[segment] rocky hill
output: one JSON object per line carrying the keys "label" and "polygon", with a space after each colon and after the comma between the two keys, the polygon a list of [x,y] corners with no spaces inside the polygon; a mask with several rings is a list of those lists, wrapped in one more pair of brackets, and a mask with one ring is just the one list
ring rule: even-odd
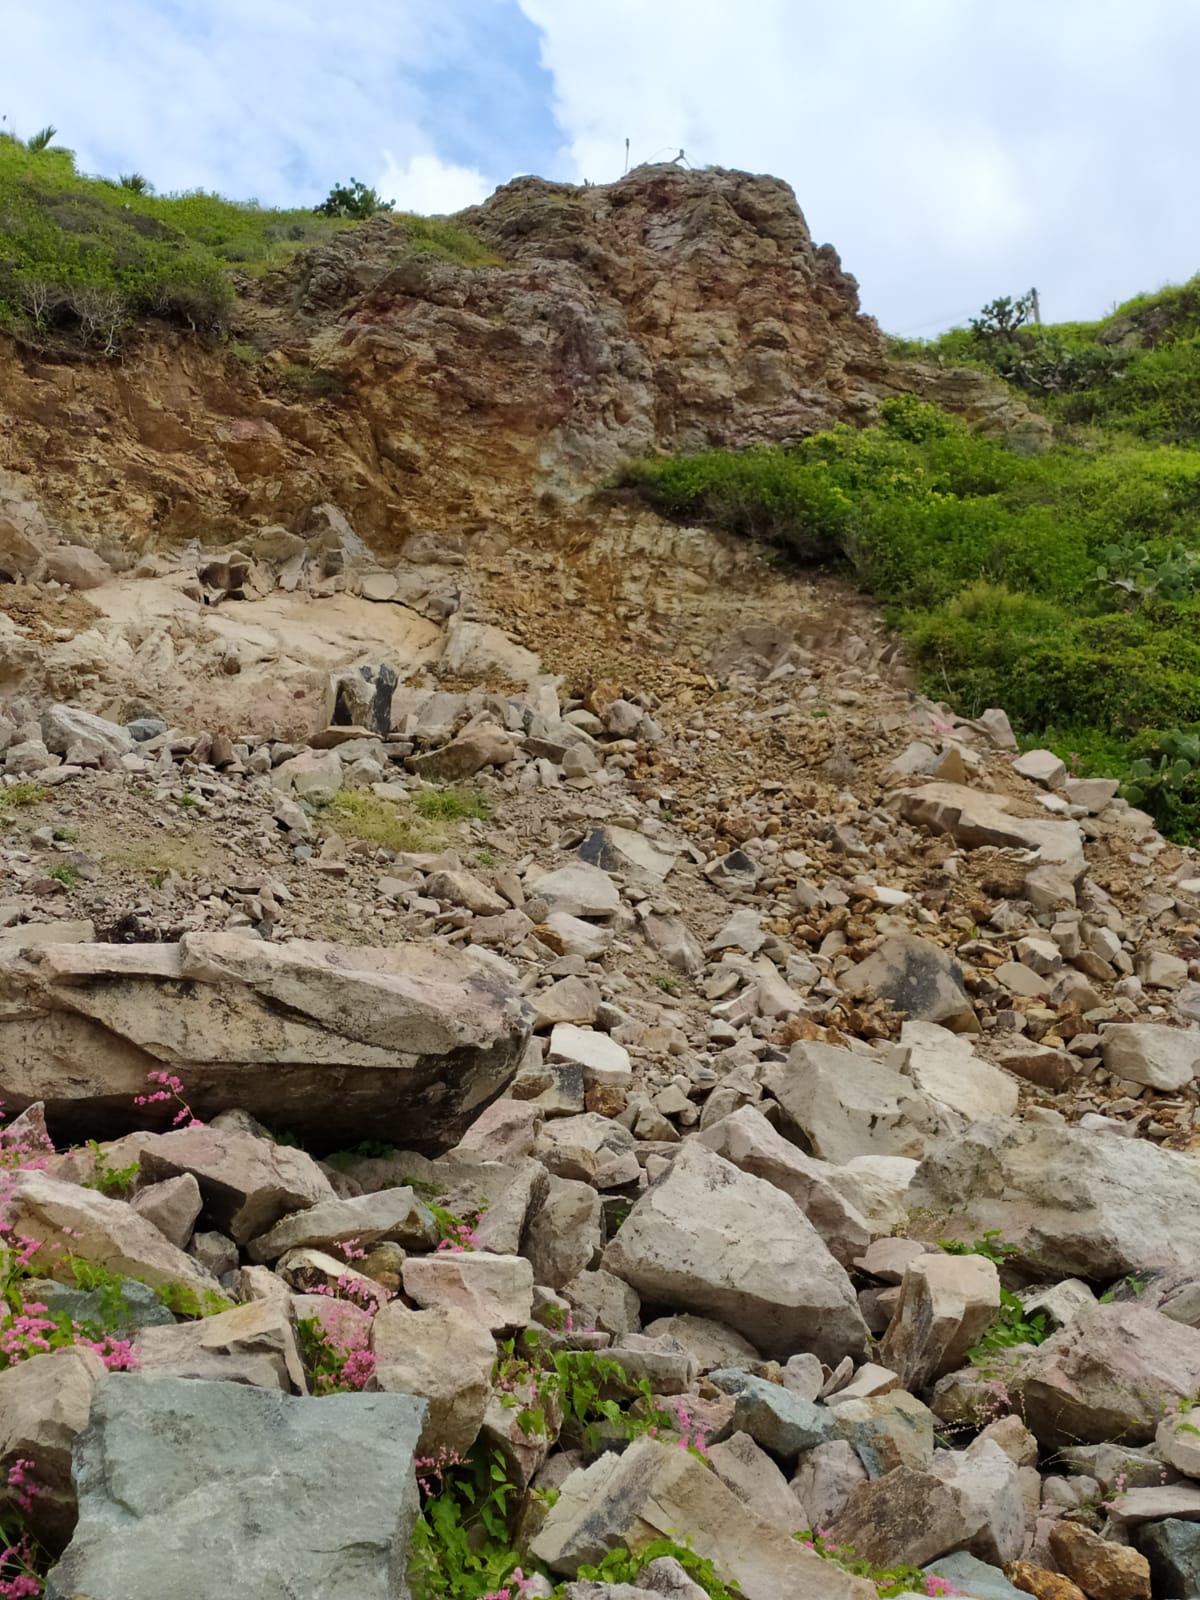
{"label": "rocky hill", "polygon": [[368,222],[238,285],[233,347],[147,326],[117,363],[4,344],[0,773],[0,1449],[3,1594],[73,1600],[162,1600],[163,1596],[371,1600],[858,1600],[911,1595],[1176,1600],[1200,1593],[1200,1465],[1188,1412],[1200,1388],[1200,866],[1103,778],[1078,779],[1048,750],[1022,753],[1002,708],[968,716],[930,698],[874,606],[841,578],[796,570],[745,537],[669,522],[604,485],[630,454],[773,441],[873,415],[904,387],[831,251],[815,250],[787,189],[770,179],[654,168],[594,191],[519,179],[462,220],[486,266],[414,251],[393,221]]}

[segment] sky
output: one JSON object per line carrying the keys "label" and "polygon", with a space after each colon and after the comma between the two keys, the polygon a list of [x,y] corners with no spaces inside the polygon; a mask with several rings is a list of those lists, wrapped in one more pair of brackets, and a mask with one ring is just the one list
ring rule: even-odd
{"label": "sky", "polygon": [[0,72],[0,125],[24,135],[52,121],[89,173],[143,172],[161,192],[201,187],[271,205],[311,205],[351,175],[376,186],[403,209],[444,213],[475,203],[519,172],[602,184],[622,175],[628,138],[633,162],[670,158],[771,173],[791,183],[817,242],[832,242],[860,283],[863,305],[891,333],[932,336],[997,296],[1037,286],[1046,320],[1100,317],[1123,299],[1200,271],[1200,4],[1190,0],[698,0],[190,0],[0,0],[6,46]]}

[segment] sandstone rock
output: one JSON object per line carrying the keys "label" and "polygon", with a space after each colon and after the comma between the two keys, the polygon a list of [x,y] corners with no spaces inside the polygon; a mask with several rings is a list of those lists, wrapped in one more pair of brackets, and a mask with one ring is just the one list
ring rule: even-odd
{"label": "sandstone rock", "polygon": [[363,1249],[386,1239],[414,1248],[432,1248],[437,1241],[437,1227],[427,1207],[416,1198],[411,1188],[399,1187],[348,1199],[320,1201],[304,1210],[289,1214],[263,1235],[251,1239],[246,1252],[253,1263],[271,1262],[296,1247],[315,1247],[328,1250],[349,1240]]}
{"label": "sandstone rock", "polygon": [[503,1098],[491,1103],[469,1127],[450,1155],[470,1159],[502,1161],[524,1157],[533,1151],[544,1117],[541,1108],[531,1104]]}
{"label": "sandstone rock", "polygon": [[964,988],[961,967],[939,946],[916,935],[897,935],[886,940],[874,953],[842,975],[841,988],[848,995],[864,999],[885,998],[909,1018],[939,1024],[955,1033],[979,1033],[980,1025],[973,1006]]}
{"label": "sandstone rock", "polygon": [[839,1166],[862,1154],[921,1157],[929,1138],[945,1128],[944,1114],[918,1091],[912,1081],[881,1062],[838,1047],[801,1041],[793,1046],[786,1064],[770,1067],[764,1073],[764,1084],[780,1103],[787,1120],[811,1145],[815,1156]]}
{"label": "sandstone rock", "polygon": [[938,1451],[927,1470],[899,1467],[856,1488],[833,1525],[833,1536],[873,1562],[887,1565],[905,1562],[922,1565],[959,1548],[998,1565],[1016,1558],[1023,1545],[1024,1511],[1018,1485],[1018,1469],[993,1442],[979,1439],[965,1451]]}
{"label": "sandstone rock", "polygon": [[1083,865],[1082,837],[1078,823],[1037,819],[1012,814],[1013,801],[1003,795],[987,794],[959,785],[932,783],[903,795],[902,816],[937,833],[949,833],[959,843],[969,848],[988,845],[1036,851],[1042,865],[1064,865],[1073,871]]}
{"label": "sandstone rock", "polygon": [[273,769],[270,779],[272,786],[286,795],[290,794],[317,804],[331,800],[342,789],[343,779],[342,760],[336,750],[321,752],[309,750],[296,755]]}
{"label": "sandstone rock", "polygon": [[574,863],[553,871],[540,874],[528,882],[528,890],[547,903],[551,912],[562,912],[578,918],[604,918],[612,915],[620,906],[620,894],[612,878],[599,868],[580,863]]}
{"label": "sandstone rock", "polygon": [[905,1272],[899,1304],[880,1349],[881,1362],[896,1372],[907,1389],[921,1390],[938,1377],[962,1364],[969,1349],[978,1342],[1000,1309],[1000,1285],[996,1265],[981,1255],[926,1254],[911,1263]]}
{"label": "sandstone rock", "polygon": [[305,1374],[290,1315],[285,1307],[262,1300],[190,1322],[143,1329],[136,1339],[139,1372],[176,1378],[221,1380],[307,1394]]}
{"label": "sandstone rock", "polygon": [[14,1005],[0,1022],[0,1096],[12,1107],[42,1098],[53,1121],[93,1136],[105,1127],[130,1127],[148,1068],[186,1066],[188,1099],[199,1116],[234,1105],[332,1144],[360,1139],[362,1127],[407,1143],[450,1143],[512,1077],[529,1033],[524,1006],[502,977],[470,953],[417,944],[377,949],[302,941],[275,945],[227,933],[187,934],[178,945],[58,945],[23,954],[0,953],[0,976]]}
{"label": "sandstone rock", "polygon": [[61,755],[78,743],[119,756],[133,750],[134,741],[126,728],[73,706],[53,704],[44,711],[41,718],[42,739],[50,753]]}
{"label": "sandstone rock", "polygon": [[853,1491],[859,1484],[867,1481],[867,1471],[851,1444],[843,1439],[835,1439],[816,1447],[802,1456],[798,1470],[789,1487],[800,1503],[804,1526],[813,1529],[828,1527],[844,1509]]}
{"label": "sandstone rock", "polygon": [[1189,1409],[1164,1417],[1158,1426],[1155,1436],[1155,1448],[1158,1455],[1171,1467],[1191,1478],[1200,1478],[1200,1437],[1191,1421]]}
{"label": "sandstone rock", "polygon": [[818,1231],[834,1258],[847,1268],[871,1241],[871,1227],[828,1181],[826,1164],[808,1156],[780,1135],[757,1109],[747,1106],[705,1129],[699,1136],[701,1142],[742,1170],[771,1184],[791,1197]]}
{"label": "sandstone rock", "polygon": [[543,1205],[530,1217],[521,1251],[530,1261],[535,1282],[553,1288],[560,1288],[578,1273],[592,1264],[602,1247],[601,1204],[598,1193],[587,1183],[551,1177]]}
{"label": "sandstone rock", "polygon": [[1053,1448],[1077,1442],[1098,1442],[1115,1437],[1134,1445],[1151,1440],[1164,1411],[1200,1389],[1200,1333],[1136,1304],[1114,1302],[1089,1309],[1041,1345],[1025,1364],[1020,1379],[1027,1423],[1044,1447]]}
{"label": "sandstone rock", "polygon": [[1034,1595],[1036,1600],[1089,1600],[1070,1579],[1024,1560],[1011,1562],[1005,1569],[1005,1573],[1019,1593]]}
{"label": "sandstone rock", "polygon": [[490,1333],[471,1316],[451,1306],[413,1311],[394,1300],[380,1308],[373,1325],[371,1340],[376,1362],[374,1384],[379,1390],[417,1396],[428,1404],[420,1434],[418,1454],[432,1457],[439,1449],[464,1456],[479,1433],[491,1393],[491,1377],[496,1347]]}
{"label": "sandstone rock", "polygon": [[862,1352],[867,1334],[849,1280],[794,1202],[767,1183],[740,1171],[698,1143],[687,1143],[664,1176],[638,1201],[605,1252],[604,1266],[631,1284],[648,1304],[711,1315],[742,1333],[766,1354],[784,1358],[805,1347],[831,1361]]}
{"label": "sandstone rock", "polygon": [[78,1442],[75,1465],[81,1515],[72,1543],[46,1581],[51,1600],[159,1600],[171,1592],[197,1600],[227,1600],[231,1571],[245,1594],[287,1594],[297,1600],[392,1600],[403,1582],[408,1540],[419,1507],[412,1465],[423,1411],[419,1403],[398,1395],[340,1394],[315,1400],[232,1384],[115,1373],[99,1384],[89,1425]]}
{"label": "sandstone rock", "polygon": [[44,573],[45,578],[81,591],[98,587],[114,577],[113,567],[94,551],[84,546],[65,545],[46,552]]}
{"label": "sandstone rock", "polygon": [[873,1600],[875,1586],[833,1568],[745,1506],[707,1466],[690,1455],[644,1435],[620,1455],[605,1454],[587,1468],[577,1470],[562,1484],[559,1498],[532,1544],[533,1554],[557,1573],[574,1574],[582,1564],[599,1562],[609,1549],[624,1545],[641,1546],[659,1537],[688,1542],[697,1553],[710,1559],[725,1581],[737,1583],[748,1600]]}
{"label": "sandstone rock", "polygon": [[1116,1077],[1143,1084],[1160,1091],[1174,1092],[1189,1086],[1200,1071],[1200,1031],[1181,1030],[1154,1023],[1139,1024],[1128,1023],[1109,1027],[1103,1034],[1102,1056],[1105,1068]]}
{"label": "sandstone rock", "polygon": [[178,1248],[186,1249],[202,1207],[202,1198],[196,1178],[189,1172],[140,1189],[132,1196],[131,1203],[135,1211],[152,1223]]}
{"label": "sandstone rock", "polygon": [[202,1295],[217,1288],[215,1280],[190,1257],[170,1243],[154,1225],[138,1215],[129,1204],[75,1184],[59,1181],[42,1172],[28,1170],[15,1173],[6,1200],[7,1217],[16,1236],[41,1241],[33,1265],[48,1276],[73,1281],[68,1258],[74,1256],[119,1275],[139,1278],[154,1287],[175,1285]]}
{"label": "sandstone rock", "polygon": [[1100,1282],[1161,1267],[1196,1268],[1200,1263],[1200,1169],[1191,1158],[1138,1141],[1053,1122],[1021,1123],[995,1119],[945,1137],[932,1146],[909,1191],[908,1204],[942,1218],[933,1231],[971,1240],[992,1229],[1019,1250],[1021,1263],[1056,1278],[1069,1274]]}
{"label": "sandstone rock", "polygon": [[991,1116],[1011,1116],[1016,1112],[1019,1096],[1016,1084],[1000,1068],[976,1056],[968,1038],[938,1024],[909,1020],[902,1025],[900,1047],[893,1051],[887,1064],[911,1079],[916,1088],[930,1100],[973,1122]]}
{"label": "sandstone rock", "polygon": [[[87,1423],[95,1387],[105,1376],[105,1367],[98,1355],[78,1344],[18,1361],[0,1374],[0,1466],[6,1474],[18,1459],[30,1462],[29,1472],[40,1487],[23,1519],[40,1538],[58,1547],[69,1537],[76,1517],[76,1498],[71,1469],[75,1439]],[[0,1490],[0,1506],[5,1497]]]}
{"label": "sandstone rock", "polygon": [[628,1051],[617,1041],[590,1028],[579,1027],[564,1018],[554,1026],[550,1036],[547,1058],[550,1062],[575,1062],[583,1068],[586,1083],[614,1083],[622,1086],[632,1081],[631,1063]]}
{"label": "sandstone rock", "polygon": [[1089,1529],[1075,1522],[1058,1521],[1051,1528],[1049,1538],[1050,1548],[1060,1569],[1080,1587],[1091,1600],[1151,1600],[1150,1565],[1145,1556],[1130,1548],[1104,1539]]}
{"label": "sandstone rock", "polygon": [[693,975],[701,971],[704,965],[703,949],[681,917],[652,914],[643,919],[642,928],[645,937],[669,967],[686,975]]}
{"label": "sandstone rock", "polygon": [[554,1175],[588,1182],[600,1189],[621,1187],[637,1180],[639,1169],[632,1135],[621,1125],[597,1113],[586,1113],[581,1115],[558,1118],[546,1124],[541,1133],[535,1151],[536,1156]]}
{"label": "sandstone rock", "polygon": [[758,1352],[748,1340],[723,1324],[708,1318],[683,1313],[659,1318],[646,1325],[645,1333],[657,1337],[667,1336],[684,1347],[696,1360],[701,1374],[722,1367],[744,1367],[760,1359]]}
{"label": "sandstone rock", "polygon": [[508,734],[498,727],[480,724],[463,732],[447,745],[423,755],[409,757],[407,763],[410,770],[423,778],[439,782],[457,782],[473,776],[488,767],[506,765],[515,759],[516,747]]}
{"label": "sandstone rock", "polygon": [[500,915],[508,910],[508,902],[474,875],[466,871],[448,869],[431,873],[426,881],[425,892],[433,899],[453,905],[463,906],[480,916]]}
{"label": "sandstone rock", "polygon": [[164,1181],[179,1175],[191,1175],[199,1185],[207,1219],[224,1229],[240,1244],[256,1237],[286,1214],[334,1199],[330,1183],[313,1159],[302,1151],[232,1128],[212,1127],[182,1128],[166,1134],[133,1136],[142,1172],[150,1181]]}
{"label": "sandstone rock", "polygon": [[1021,755],[1013,762],[1012,771],[1047,789],[1057,789],[1063,787],[1067,774],[1066,764],[1050,750],[1030,750]]}
{"label": "sandstone rock", "polygon": [[470,1317],[482,1326],[493,1331],[523,1327],[530,1321],[532,1310],[533,1270],[529,1262],[521,1256],[502,1256],[474,1250],[450,1251],[422,1257],[410,1257],[403,1266],[404,1293],[421,1308],[450,1308]]}
{"label": "sandstone rock", "polygon": [[594,1329],[621,1338],[639,1327],[641,1306],[637,1292],[621,1279],[605,1269],[580,1271],[562,1287],[562,1295],[573,1310],[575,1324],[586,1332]]}
{"label": "sandstone rock", "polygon": [[747,1433],[735,1432],[728,1438],[709,1447],[708,1458],[718,1477],[754,1514],[788,1533],[794,1533],[801,1524],[802,1508],[789,1488],[787,1480],[776,1464]]}

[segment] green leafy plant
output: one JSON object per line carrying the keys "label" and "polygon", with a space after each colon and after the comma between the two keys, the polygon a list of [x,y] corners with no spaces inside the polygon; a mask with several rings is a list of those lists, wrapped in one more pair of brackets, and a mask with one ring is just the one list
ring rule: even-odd
{"label": "green leafy plant", "polygon": [[0,815],[6,812],[24,809],[41,803],[49,798],[51,792],[43,786],[30,781],[19,781],[10,785],[0,787]]}
{"label": "green leafy plant", "polygon": [[77,869],[68,863],[61,863],[49,869],[48,876],[68,888],[73,888],[78,884],[79,876]]}
{"label": "green leafy plant", "polygon": [[1020,1253],[1018,1247],[1004,1242],[999,1229],[990,1229],[974,1241],[961,1241],[942,1237],[938,1241],[939,1248],[946,1253],[956,1255],[980,1255],[998,1265],[1002,1265]]}
{"label": "green leafy plant", "polygon": [[94,1159],[93,1175],[84,1182],[84,1186],[95,1189],[112,1198],[126,1198],[133,1189],[140,1172],[140,1161],[136,1158],[130,1163],[121,1167],[112,1167],[98,1140],[87,1140],[87,1147]]}
{"label": "green leafy plant", "polygon": [[448,1457],[419,1459],[415,1465],[424,1503],[410,1542],[408,1573],[415,1600],[475,1600],[501,1589],[520,1567],[521,1559],[511,1545],[511,1522],[521,1496],[509,1478],[502,1454],[477,1443],[465,1458]]}
{"label": "green leafy plant", "polygon": [[885,1568],[859,1556],[850,1546],[836,1544],[819,1531],[805,1530],[794,1534],[796,1540],[822,1558],[848,1573],[866,1578],[875,1585],[877,1593],[883,1600],[910,1592],[930,1596],[950,1596],[958,1592],[950,1581],[939,1578],[909,1564],[900,1564]]}
{"label": "green leafy plant", "polygon": [[[736,1585],[727,1584],[720,1576],[710,1559],[697,1554],[690,1546],[666,1538],[650,1542],[634,1554],[622,1546],[609,1551],[598,1564],[585,1563],[578,1568],[577,1579],[616,1585],[623,1584],[636,1585],[638,1577],[655,1559],[672,1558],[684,1568],[692,1582],[699,1586],[711,1600],[738,1600],[742,1590]],[[561,1585],[554,1592],[561,1594],[565,1586]]]}
{"label": "green leafy plant", "polygon": [[218,1291],[208,1290],[198,1293],[188,1285],[177,1282],[169,1282],[155,1287],[156,1297],[177,1317],[188,1320],[197,1320],[233,1309],[234,1302]]}

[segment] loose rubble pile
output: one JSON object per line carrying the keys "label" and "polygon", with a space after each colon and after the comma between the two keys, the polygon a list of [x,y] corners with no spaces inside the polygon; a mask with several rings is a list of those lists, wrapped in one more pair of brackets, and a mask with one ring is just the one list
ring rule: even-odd
{"label": "loose rubble pile", "polygon": [[188,1597],[638,1600],[844,1600],[955,1593],[983,1600],[1185,1600],[1200,1593],[1200,1450],[1189,1414],[1200,1388],[1200,865],[1099,779],[1079,780],[1049,751],[1021,752],[1002,710],[969,721],[918,695],[880,620],[832,580],[809,583],[724,540],[613,506],[464,539],[417,535],[391,568],[378,564],[337,507],[322,504],[298,532],[258,526],[233,545],[113,573],[32,540],[11,607],[62,618],[82,587],[105,622],[24,641],[0,708],[0,1093],[0,1594],[74,1600]]}

